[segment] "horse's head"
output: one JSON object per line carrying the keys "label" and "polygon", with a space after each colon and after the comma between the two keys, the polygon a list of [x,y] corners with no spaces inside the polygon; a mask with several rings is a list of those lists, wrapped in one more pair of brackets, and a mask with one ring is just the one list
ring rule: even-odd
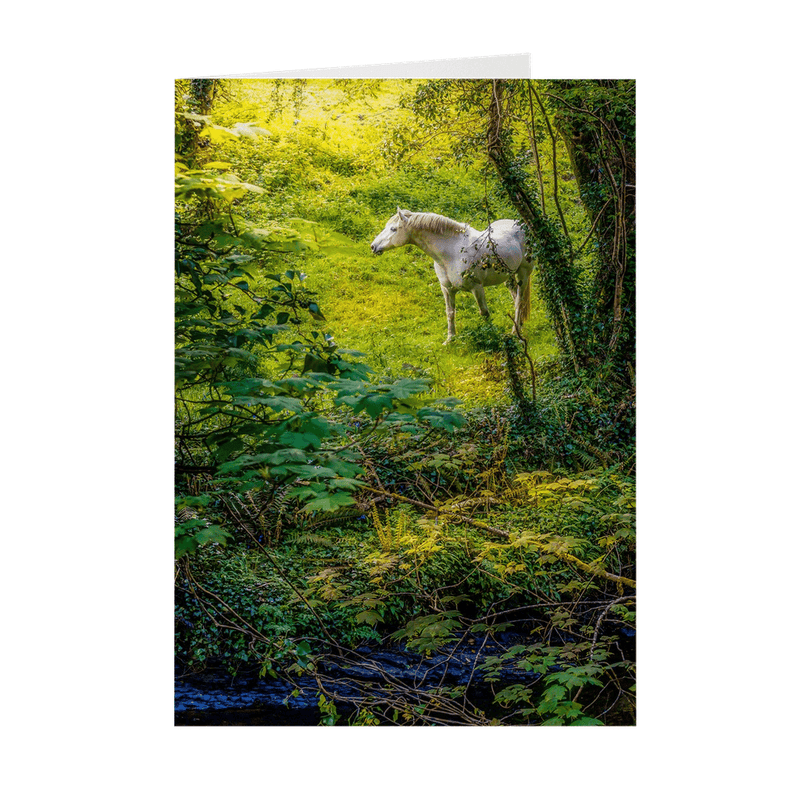
{"label": "horse's head", "polygon": [[374,254],[379,255],[386,250],[402,246],[409,243],[409,238],[407,224],[409,221],[411,212],[402,210],[398,207],[397,212],[387,223],[384,229],[378,235],[371,244],[371,248]]}

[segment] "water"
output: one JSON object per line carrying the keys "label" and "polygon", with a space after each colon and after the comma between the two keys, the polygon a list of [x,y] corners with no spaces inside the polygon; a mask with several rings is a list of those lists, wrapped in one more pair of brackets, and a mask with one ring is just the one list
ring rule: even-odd
{"label": "water", "polygon": [[[382,688],[390,681],[395,693],[399,687],[407,687],[409,696],[438,689],[470,685],[470,701],[486,700],[477,667],[487,656],[502,654],[511,644],[523,641],[519,635],[504,634],[495,641],[469,640],[445,652],[425,657],[401,647],[378,650],[362,648],[342,658],[331,657],[321,665],[317,677],[326,693],[338,695],[336,706],[343,719],[357,708],[356,702],[348,703],[347,698],[359,701],[366,697],[382,696]],[[322,716],[318,708],[320,685],[310,676],[295,678],[293,684],[285,680],[259,679],[255,676],[241,676],[234,678],[222,674],[204,673],[197,675],[175,676],[175,724],[179,726],[192,725],[318,725]],[[502,670],[500,684],[532,679],[531,673],[511,668]]]}

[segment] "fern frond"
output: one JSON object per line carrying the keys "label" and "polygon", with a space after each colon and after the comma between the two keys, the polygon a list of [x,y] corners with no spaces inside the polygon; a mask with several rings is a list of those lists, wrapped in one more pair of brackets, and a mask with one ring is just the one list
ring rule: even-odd
{"label": "fern frond", "polygon": [[371,513],[372,522],[378,537],[381,547],[384,552],[390,552],[396,549],[400,542],[407,534],[409,527],[409,521],[407,513],[403,508],[399,509],[395,514],[393,520],[388,511],[385,521],[381,521],[379,513],[376,506],[373,506]]}
{"label": "fern frond", "polygon": [[589,443],[584,441],[578,437],[574,437],[576,442],[581,448],[578,452],[578,459],[583,467],[587,470],[599,466],[607,467],[609,462],[609,456]]}
{"label": "fern frond", "polygon": [[304,526],[305,531],[312,530],[321,527],[325,527],[332,526],[357,519],[365,515],[360,509],[354,508],[345,508],[343,509],[316,515],[313,519],[307,521]]}
{"label": "fern frond", "polygon": [[289,516],[289,503],[287,497],[288,487],[271,487],[271,491],[259,490],[252,490],[240,495],[231,493],[222,498],[229,516],[233,522],[254,537],[260,537],[271,545],[279,540],[283,531],[284,523]]}
{"label": "fern frond", "polygon": [[294,532],[290,538],[291,542],[299,544],[314,544],[331,547],[335,544],[328,538],[317,534],[304,532]]}
{"label": "fern frond", "polygon": [[507,488],[502,494],[502,499],[506,502],[519,502],[527,500],[529,496],[529,488],[525,485],[518,485]]}

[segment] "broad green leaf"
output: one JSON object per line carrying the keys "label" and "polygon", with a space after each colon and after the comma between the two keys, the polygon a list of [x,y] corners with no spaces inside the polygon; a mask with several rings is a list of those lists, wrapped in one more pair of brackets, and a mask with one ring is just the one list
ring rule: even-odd
{"label": "broad green leaf", "polygon": [[199,544],[205,544],[209,542],[215,542],[223,544],[230,538],[233,536],[218,525],[212,525],[196,534],[195,538]]}
{"label": "broad green leaf", "polygon": [[311,302],[308,306],[308,310],[313,319],[320,321],[326,321],[324,316],[319,309],[319,306],[315,303]]}
{"label": "broad green leaf", "polygon": [[311,501],[304,506],[304,511],[312,511],[316,510],[323,511],[332,511],[340,507],[354,504],[355,500],[348,494],[337,492],[333,494],[324,494]]}
{"label": "broad green leaf", "polygon": [[304,433],[288,431],[282,434],[277,438],[279,442],[292,448],[305,449],[311,449],[315,450],[319,448],[321,444],[320,438],[312,433]]}
{"label": "broad green leaf", "polygon": [[354,621],[364,624],[371,625],[375,625],[383,621],[383,618],[381,614],[372,610],[364,610],[357,614]]}
{"label": "broad green leaf", "polygon": [[179,559],[185,555],[193,553],[197,548],[197,544],[194,538],[195,537],[183,535],[181,536],[177,536],[175,540],[175,559]]}
{"label": "broad green leaf", "polygon": [[266,406],[276,412],[287,411],[297,414],[303,412],[303,407],[301,401],[296,398],[281,396],[265,396],[240,395],[233,398],[234,402],[238,405],[248,406],[249,405],[257,405]]}

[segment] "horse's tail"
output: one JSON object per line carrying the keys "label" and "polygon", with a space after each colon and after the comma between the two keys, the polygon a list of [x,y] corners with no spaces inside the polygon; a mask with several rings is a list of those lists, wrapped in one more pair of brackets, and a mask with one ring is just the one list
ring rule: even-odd
{"label": "horse's tail", "polygon": [[520,324],[524,323],[530,318],[531,306],[531,283],[532,269],[527,272],[527,277],[523,279],[520,285],[520,290],[521,294],[520,301]]}

